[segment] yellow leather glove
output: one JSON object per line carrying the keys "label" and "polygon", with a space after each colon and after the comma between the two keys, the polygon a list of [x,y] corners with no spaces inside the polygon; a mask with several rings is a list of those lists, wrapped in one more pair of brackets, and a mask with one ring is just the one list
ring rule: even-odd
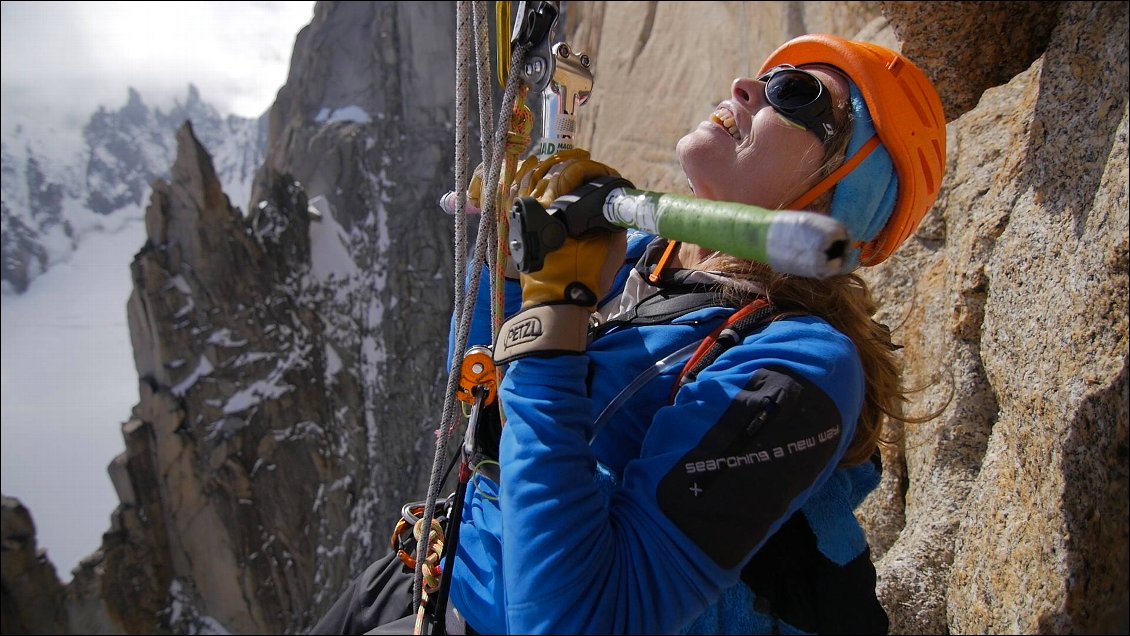
{"label": "yellow leather glove", "polygon": [[[523,298],[521,311],[504,324],[496,344],[495,360],[501,363],[529,355],[547,355],[582,352],[586,349],[589,321],[599,300],[608,294],[616,274],[625,262],[626,234],[623,230],[611,231],[600,230],[575,238],[567,238],[559,248],[546,254],[543,267],[535,272],[520,274]],[[590,158],[587,151],[575,149],[559,153],[541,162],[531,158],[522,163],[516,171],[514,197],[532,196],[546,209],[559,197],[570,193],[594,178],[606,176],[620,176],[617,171]]]}
{"label": "yellow leather glove", "polygon": [[483,209],[482,198],[483,176],[485,169],[485,164],[481,163],[474,169],[472,177],[468,185],[467,194],[468,203],[476,208]]}
{"label": "yellow leather glove", "polygon": [[[609,175],[620,176],[617,171],[601,163],[591,160],[588,152],[582,149],[570,149],[555,154],[543,161],[539,161],[536,156],[527,157],[518,167],[512,180],[511,199],[523,196],[533,196],[546,208],[556,199],[594,178]],[[484,164],[480,163],[474,170],[467,191],[468,202],[479,209],[483,208],[482,199],[483,176],[485,169]],[[561,174],[567,168],[567,173]]]}
{"label": "yellow leather glove", "polygon": [[575,148],[559,152],[542,161],[535,156],[528,157],[518,167],[513,180],[512,197],[533,196],[547,209],[560,196],[567,194],[592,179],[602,176],[621,176],[617,171],[601,163],[592,160],[587,150]]}
{"label": "yellow leather glove", "polygon": [[[467,196],[468,204],[480,210],[484,207],[482,199],[483,189],[483,177],[485,169],[485,164],[480,163],[474,170],[467,189]],[[507,253],[503,274],[506,279],[517,280],[519,276],[518,269]],[[500,214],[505,214],[507,210],[503,209],[496,212]],[[487,263],[488,268],[493,269],[494,263]]]}

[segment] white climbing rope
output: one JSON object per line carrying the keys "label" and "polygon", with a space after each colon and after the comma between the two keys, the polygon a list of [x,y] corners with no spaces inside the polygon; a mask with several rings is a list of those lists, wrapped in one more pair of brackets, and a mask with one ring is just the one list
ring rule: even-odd
{"label": "white climbing rope", "polygon": [[[456,416],[460,414],[455,397],[477,296],[483,263],[497,261],[497,197],[501,170],[505,159],[507,134],[519,86],[519,71],[529,46],[518,46],[513,50],[497,128],[493,126],[488,24],[485,1],[458,0],[457,4],[456,49],[456,120],[455,185],[456,203],[455,224],[455,286],[454,297],[455,335],[441,424],[437,431],[435,455],[423,513],[419,522],[423,528],[431,528],[437,500],[444,481],[449,439],[456,429]],[[466,260],[466,193],[469,184],[467,142],[469,77],[472,22],[476,33],[474,45],[477,63],[482,155],[486,166],[480,199],[481,214],[469,278]],[[429,542],[426,537],[418,540],[413,600],[413,608],[419,609],[424,593],[424,566]]]}

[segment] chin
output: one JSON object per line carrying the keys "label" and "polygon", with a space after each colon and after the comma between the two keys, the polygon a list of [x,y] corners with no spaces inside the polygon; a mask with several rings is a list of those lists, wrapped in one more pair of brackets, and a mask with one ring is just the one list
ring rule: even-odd
{"label": "chin", "polygon": [[684,156],[686,153],[689,145],[694,144],[691,139],[693,132],[687,134],[680,138],[676,145],[675,152],[677,158],[681,165],[684,163]]}
{"label": "chin", "polygon": [[709,145],[696,138],[694,132],[681,137],[676,146],[676,157],[684,175],[694,184],[699,184],[709,175],[698,175],[696,167],[710,165],[709,156]]}

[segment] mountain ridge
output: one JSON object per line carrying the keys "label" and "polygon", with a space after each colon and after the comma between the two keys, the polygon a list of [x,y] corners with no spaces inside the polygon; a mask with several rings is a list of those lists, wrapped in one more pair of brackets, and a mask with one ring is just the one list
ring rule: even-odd
{"label": "mountain ridge", "polygon": [[195,84],[189,82],[185,98],[166,110],[147,105],[138,89],[127,87],[127,102],[117,110],[99,106],[79,132],[18,122],[5,131],[2,143],[2,191],[0,255],[0,285],[5,293],[23,293],[37,277],[58,263],[67,261],[88,232],[113,230],[128,220],[140,220],[155,178],[167,178],[176,151],[175,132],[184,122],[191,121],[198,137],[209,148],[225,191],[246,214],[254,175],[266,152],[267,112],[255,119],[221,114],[201,96]]}

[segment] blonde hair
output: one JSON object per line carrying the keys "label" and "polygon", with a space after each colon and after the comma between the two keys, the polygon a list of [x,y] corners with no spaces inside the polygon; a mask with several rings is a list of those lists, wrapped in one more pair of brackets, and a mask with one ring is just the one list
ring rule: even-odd
{"label": "blonde hair", "polygon": [[[907,392],[902,385],[901,370],[887,327],[872,319],[878,307],[865,281],[856,274],[848,274],[821,280],[800,278],[775,272],[764,265],[728,256],[720,256],[710,261],[710,270],[723,272],[735,279],[754,280],[763,287],[766,298],[781,311],[775,320],[793,316],[812,315],[822,318],[854,343],[863,368],[865,389],[864,398],[855,433],[841,463],[848,466],[866,462],[887,440],[880,439],[885,418],[901,421],[908,421],[902,414],[903,406],[907,401]],[[737,285],[726,288],[727,302],[743,303],[752,300],[745,288]]]}
{"label": "blonde hair", "polygon": [[[887,440],[880,439],[885,418],[908,422],[902,414],[902,407],[907,401],[907,391],[902,387],[901,370],[887,328],[872,319],[878,307],[865,281],[853,273],[822,279],[801,278],[775,272],[765,265],[716,252],[696,267],[721,273],[736,283],[723,288],[723,300],[730,304],[746,304],[755,298],[747,286],[737,281],[752,281],[781,312],[776,319],[800,315],[814,315],[823,319],[853,341],[859,354],[864,374],[865,394],[855,433],[840,464],[847,466],[859,464],[869,460]],[[840,132],[826,143],[823,166],[806,182],[813,183],[833,171],[843,162],[850,136]],[[805,209],[810,211],[829,212],[834,187]],[[849,113],[848,121],[838,129],[842,131],[852,130]]]}

